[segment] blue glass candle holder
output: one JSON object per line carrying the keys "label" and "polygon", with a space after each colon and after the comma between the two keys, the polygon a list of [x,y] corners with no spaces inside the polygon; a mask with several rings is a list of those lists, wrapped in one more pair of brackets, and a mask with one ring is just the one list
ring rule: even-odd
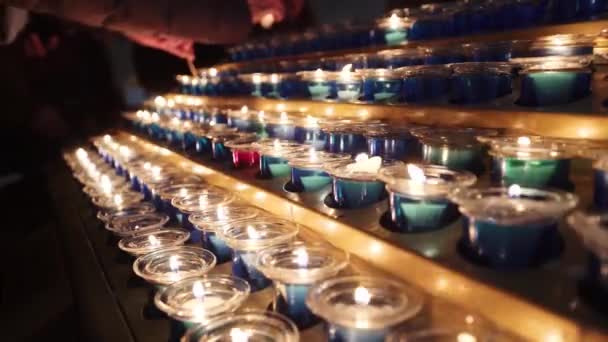
{"label": "blue glass candle holder", "polygon": [[569,191],[573,190],[573,184],[570,179],[570,161],[573,156],[573,147],[566,144],[559,140],[537,137],[524,137],[514,138],[498,138],[490,140],[491,147],[490,154],[492,158],[492,182],[506,186],[514,184],[534,188],[557,188]]}
{"label": "blue glass candle holder", "polygon": [[285,112],[280,112],[282,113],[269,117],[268,113],[266,113],[266,130],[268,134],[268,138],[274,139],[278,139],[288,141],[292,141],[296,140],[296,123],[294,119],[294,115],[289,115]]}
{"label": "blue glass candle holder", "polygon": [[288,221],[272,218],[261,218],[256,220],[238,221],[218,231],[220,236],[233,251],[232,268],[233,275],[246,280],[250,284],[252,291],[262,290],[272,283],[257,267],[257,258],[260,251],[267,248],[287,243],[293,240],[298,232],[298,228]]}
{"label": "blue glass candle holder", "polygon": [[591,91],[592,70],[588,67],[593,58],[593,37],[584,35],[557,35],[545,37],[529,43],[522,43],[514,51],[512,61],[524,65],[521,74],[520,96],[516,103],[525,106],[549,106],[570,103],[581,99],[589,95]]}
{"label": "blue glass candle holder", "polygon": [[472,173],[452,171],[444,167],[431,165],[413,164],[408,164],[407,167],[402,165],[384,168],[380,171],[381,177],[386,183],[389,194],[390,215],[393,225],[392,230],[405,233],[414,233],[432,231],[445,227],[459,217],[457,206],[448,199],[448,195],[453,189],[469,187],[475,183],[476,178]]}
{"label": "blue glass candle holder", "polygon": [[358,69],[379,68],[392,69],[396,69],[402,67],[409,66],[420,65],[424,64],[424,55],[422,51],[418,49],[393,49],[380,51],[377,54],[379,61],[377,66],[366,66],[358,67]]}
{"label": "blue glass candle holder", "polygon": [[181,341],[186,342],[209,341],[246,341],[260,341],[258,340],[294,342],[299,340],[299,333],[296,325],[287,318],[277,313],[266,311],[254,311],[250,310],[242,313],[219,316],[213,319],[207,324],[198,326],[188,330]]}
{"label": "blue glass candle holder", "polygon": [[511,59],[512,45],[512,41],[500,41],[502,42],[478,43],[472,43],[464,44],[463,48],[467,54],[471,62],[507,62]]}
{"label": "blue glass candle holder", "polygon": [[361,95],[362,85],[362,80],[361,76],[349,70],[343,70],[338,77],[336,81],[337,93],[337,100],[344,102],[354,102],[358,101]]}
{"label": "blue glass candle holder", "polygon": [[462,63],[452,64],[453,74],[451,80],[451,94],[450,98],[451,102],[461,104],[470,104],[491,101],[511,93],[512,89],[511,83],[513,66],[509,63],[497,62],[474,62],[472,63]]}
{"label": "blue glass candle holder", "polygon": [[159,310],[165,313],[173,320],[181,326],[177,329],[183,332],[187,329],[207,324],[216,317],[226,314],[230,314],[239,309],[249,296],[250,292],[250,287],[244,280],[234,277],[223,275],[207,275],[203,277],[194,277],[181,280],[159,290],[154,297],[154,303]]}
{"label": "blue glass candle holder", "polygon": [[315,71],[304,71],[297,73],[300,78],[306,85],[309,97],[313,100],[317,100],[321,101],[335,99],[337,95],[336,73],[319,69]]}
{"label": "blue glass candle holder", "polygon": [[402,95],[401,95],[403,101],[412,103],[421,102],[437,101],[447,96],[449,90],[451,69],[445,66],[436,65],[430,66],[416,66],[400,68],[396,72],[400,72],[403,78]]}
{"label": "blue glass candle holder", "polygon": [[271,74],[271,83],[273,86],[273,91],[269,97],[284,99],[303,98],[306,94],[306,86],[301,80],[295,73],[281,73],[277,74]]}
{"label": "blue glass candle holder", "polygon": [[440,12],[439,13],[427,14],[420,12],[411,17],[413,23],[409,33],[410,40],[422,40],[453,36],[456,29],[451,24],[451,18],[450,13]]}
{"label": "blue glass candle holder", "polygon": [[322,126],[322,129],[325,134],[325,151],[333,153],[342,153],[355,154],[365,152],[367,149],[366,139],[362,131],[355,125],[350,125],[346,124],[342,125],[335,125],[330,123],[330,124]]}
{"label": "blue glass candle holder", "polygon": [[291,169],[291,176],[290,183],[284,187],[289,191],[294,192],[308,192],[317,191],[331,184],[331,178],[323,168],[323,165],[327,163],[351,159],[350,155],[340,154],[335,154],[312,150],[310,151],[290,154],[288,158]]}
{"label": "blue glass candle holder", "polygon": [[584,292],[583,295],[587,302],[600,311],[606,312],[608,301],[608,277],[606,272],[601,271],[608,267],[608,218],[605,213],[593,213],[578,211],[568,217],[568,222],[570,226],[580,237],[589,253],[586,273],[580,282],[581,288]]}
{"label": "blue glass candle holder", "polygon": [[[355,209],[365,207],[379,202],[386,198],[385,184],[378,177],[379,167],[400,164],[401,162],[384,159],[377,157],[373,157],[366,161],[359,158],[355,161],[348,161],[332,163],[325,166],[326,171],[332,176],[332,197],[334,205],[338,208],[347,209]],[[373,160],[379,160],[379,164],[368,168],[353,168],[355,164],[370,163],[374,164]]]}
{"label": "blue glass candle holder", "polygon": [[308,296],[307,305],[314,314],[325,320],[328,340],[334,342],[342,341],[355,342],[383,342],[397,326],[415,317],[422,308],[423,302],[422,297],[419,293],[397,281],[375,277],[352,276],[350,277],[339,277],[323,281],[312,287]]}
{"label": "blue glass candle holder", "polygon": [[189,216],[188,220],[192,223],[195,228],[201,232],[201,239],[202,247],[212,252],[216,257],[218,263],[229,262],[232,258],[232,250],[221,238],[218,234],[218,230],[237,221],[254,219],[260,215],[260,211],[253,207],[237,204],[218,205],[216,208],[209,208],[193,214]]}
{"label": "blue glass candle holder", "polygon": [[446,166],[449,169],[459,171],[468,171],[480,176],[485,170],[486,151],[484,145],[477,141],[478,136],[487,137],[496,136],[498,132],[491,129],[465,128],[422,128],[412,130],[412,134],[418,137],[422,146],[422,157],[423,161],[429,164]]}
{"label": "blue glass candle holder", "polygon": [[404,43],[408,40],[410,33],[412,22],[406,18],[400,17],[397,13],[393,13],[388,17],[378,20],[377,25],[378,29],[383,32],[384,42],[385,44],[390,46],[399,45]]}
{"label": "blue glass candle holder", "polygon": [[417,139],[409,133],[409,127],[393,127],[387,126],[369,130],[366,136],[368,149],[368,154],[372,156],[379,156],[390,159],[401,160],[416,155],[418,148]]}
{"label": "blue glass candle holder", "polygon": [[306,150],[308,149],[300,144],[292,142],[275,140],[269,140],[263,141],[259,141],[253,144],[258,150],[260,154],[260,172],[259,176],[262,178],[280,178],[290,176],[291,168],[288,163],[287,156],[291,153]]}
{"label": "blue glass candle holder", "polygon": [[325,145],[325,133],[321,129],[317,119],[309,115],[306,119],[301,119],[296,122],[295,133],[295,141],[299,143],[308,145],[312,147],[313,149],[318,150],[324,149]]}
{"label": "blue glass candle holder", "polygon": [[306,301],[310,288],[315,283],[333,277],[348,265],[348,254],[327,244],[308,244],[297,242],[296,243],[273,247],[261,252],[258,258],[258,267],[268,278],[273,280],[275,287],[275,297],[273,305],[274,310],[288,317],[301,329],[306,329],[316,324],[320,320],[306,307]]}
{"label": "blue glass candle holder", "polygon": [[245,106],[238,110],[233,110],[229,111],[228,121],[227,125],[231,128],[236,128],[238,132],[256,133],[260,133],[263,129],[262,124],[259,119],[259,113],[255,111],[251,111]]}
{"label": "blue glass candle holder", "polygon": [[357,71],[363,78],[363,100],[379,103],[386,102],[398,102],[401,95],[403,83],[402,78],[400,73],[390,69],[361,69]]}
{"label": "blue glass candle holder", "polygon": [[182,246],[189,238],[190,233],[182,229],[172,228],[163,228],[163,229],[146,232],[123,238],[119,241],[118,245],[121,250],[133,256],[138,257],[161,249]]}
{"label": "blue glass candle holder", "polygon": [[518,185],[514,185],[508,188],[462,189],[452,193],[451,199],[458,204],[461,212],[466,218],[464,222],[464,230],[461,249],[473,260],[493,268],[514,269],[539,265],[558,256],[561,251],[561,242],[558,230],[559,219],[576,206],[578,199],[575,195],[564,192],[523,188]]}

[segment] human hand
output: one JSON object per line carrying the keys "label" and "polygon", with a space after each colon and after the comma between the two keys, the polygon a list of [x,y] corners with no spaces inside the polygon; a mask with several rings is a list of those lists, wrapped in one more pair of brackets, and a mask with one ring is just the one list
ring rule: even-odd
{"label": "human hand", "polygon": [[149,34],[128,32],[124,34],[133,41],[141,45],[165,51],[175,56],[191,61],[195,59],[194,47],[193,40],[162,34]]}

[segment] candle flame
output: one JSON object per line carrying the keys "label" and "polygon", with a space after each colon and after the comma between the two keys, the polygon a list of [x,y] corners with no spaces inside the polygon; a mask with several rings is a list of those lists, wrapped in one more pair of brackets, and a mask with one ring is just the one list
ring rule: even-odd
{"label": "candle flame", "polygon": [[181,188],[179,191],[180,198],[181,197],[186,197],[188,194],[188,190],[185,188]]}
{"label": "candle flame", "polygon": [[316,69],[314,73],[314,78],[317,80],[323,80],[324,78],[324,72],[323,70],[319,68],[320,69]]}
{"label": "candle flame", "polygon": [[271,79],[271,83],[275,84],[279,83],[279,75],[274,73],[273,74],[272,73],[270,77]]}
{"label": "candle flame", "polygon": [[177,255],[171,255],[169,259],[169,264],[170,270],[174,272],[178,272],[180,264],[180,263],[179,259]]}
{"label": "candle flame", "polygon": [[247,229],[247,235],[252,239],[259,239],[261,235],[260,234],[255,228],[251,226],[247,226],[246,231]]}
{"label": "candle flame", "polygon": [[85,159],[88,158],[88,153],[82,148],[78,148],[76,152],[76,154],[77,158],[81,159]]}
{"label": "candle flame", "polygon": [[277,151],[281,149],[281,145],[278,139],[275,139],[273,142],[273,147],[275,151]]}
{"label": "candle flame", "polygon": [[245,106],[241,107],[241,110],[240,110],[242,114],[247,114],[249,110],[247,106]]}
{"label": "candle flame", "polygon": [[261,74],[256,74],[252,75],[252,82],[255,84],[260,84],[262,82],[262,78]]}
{"label": "candle flame", "polygon": [[408,176],[409,174],[411,180],[422,183],[426,181],[426,177],[423,169],[413,164],[409,164],[408,163],[407,168]]}
{"label": "candle flame", "polygon": [[318,119],[312,116],[308,115],[307,118],[307,122],[308,126],[313,127],[317,126],[318,124]]}
{"label": "candle flame", "polygon": [[149,235],[148,240],[149,240],[149,244],[154,247],[158,247],[160,245],[160,241],[153,235]]}
{"label": "candle flame", "polygon": [[354,299],[356,304],[361,305],[368,305],[371,301],[371,296],[370,292],[364,287],[360,286],[358,287],[357,287],[354,293]]}
{"label": "candle flame", "polygon": [[193,295],[198,299],[202,299],[205,295],[205,290],[201,282],[199,281],[194,282],[192,289],[193,293]]}
{"label": "candle flame", "polygon": [[152,113],[151,118],[152,121],[154,122],[158,122],[160,119],[159,115],[157,114],[159,113]]}
{"label": "candle flame", "polygon": [[284,123],[283,124],[288,122],[288,116],[286,112],[281,112],[280,115],[280,123]]}
{"label": "candle flame", "polygon": [[395,13],[393,13],[389,18],[389,26],[391,29],[395,29],[399,28],[401,20],[397,14]]}
{"label": "candle flame", "polygon": [[215,68],[210,68],[209,71],[209,75],[212,77],[216,77],[218,74],[218,70]]}
{"label": "candle flame", "polygon": [[202,193],[199,197],[199,205],[200,209],[204,209],[208,202],[207,200],[207,196],[203,194]]}
{"label": "candle flame", "polygon": [[155,178],[159,178],[161,174],[162,168],[158,166],[153,166],[151,172],[152,170],[152,174]]}
{"label": "candle flame", "polygon": [[123,157],[127,158],[131,156],[131,150],[126,146],[122,146],[119,148],[119,152]]}
{"label": "candle flame", "polygon": [[114,195],[113,199],[116,206],[121,206],[123,204],[123,200],[122,195],[118,194],[117,194],[115,195]]}
{"label": "candle flame", "polygon": [[531,143],[531,139],[529,137],[525,136],[522,136],[517,138],[517,144],[521,146],[529,146]]}
{"label": "candle flame", "polygon": [[101,178],[100,182],[102,190],[106,195],[110,195],[112,191],[112,185],[110,180],[108,176],[106,175],[102,175]]}
{"label": "candle flame", "polygon": [[112,141],[112,137],[110,135],[106,134],[103,138],[104,142],[108,143]]}
{"label": "candle flame", "polygon": [[265,112],[263,111],[259,111],[258,115],[258,119],[263,122],[265,118]]}
{"label": "candle flame", "polygon": [[304,249],[297,249],[293,252],[296,256],[296,263],[300,266],[307,266],[309,262],[309,256],[306,250]]}
{"label": "candle flame", "polygon": [[364,162],[368,160],[369,158],[368,154],[364,153],[360,153],[355,157],[355,161],[358,163]]}
{"label": "candle flame", "polygon": [[222,221],[224,221],[228,220],[228,211],[227,207],[223,206],[219,206],[216,210],[216,214],[218,219]]}
{"label": "candle flame", "polygon": [[230,332],[230,337],[232,342],[248,342],[250,337],[252,336],[251,332],[242,330],[241,328],[232,328]]}
{"label": "candle flame", "polygon": [[522,193],[522,189],[521,189],[520,185],[516,184],[512,184],[508,189],[508,196],[511,197],[520,197]]}
{"label": "candle flame", "polygon": [[150,162],[146,162],[143,164],[143,168],[146,170],[148,170],[152,168],[152,166]]}
{"label": "candle flame", "polygon": [[161,96],[157,96],[154,101],[155,105],[158,107],[162,107],[166,106],[167,102],[165,98]]}
{"label": "candle flame", "polygon": [[457,342],[476,342],[477,340],[474,336],[469,333],[465,332],[464,332],[457,334]]}

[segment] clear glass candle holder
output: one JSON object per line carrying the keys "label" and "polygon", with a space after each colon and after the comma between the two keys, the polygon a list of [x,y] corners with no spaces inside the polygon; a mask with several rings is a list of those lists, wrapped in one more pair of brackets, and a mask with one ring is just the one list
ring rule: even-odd
{"label": "clear glass candle holder", "polygon": [[257,133],[260,131],[261,127],[259,120],[258,112],[251,110],[245,106],[238,110],[229,110],[228,119],[228,126],[232,128],[236,128],[240,132]]}
{"label": "clear glass candle holder", "polygon": [[148,231],[161,229],[170,219],[167,215],[160,213],[150,213],[146,214],[124,215],[115,217],[113,216],[109,219],[105,226],[107,230],[118,236],[125,237]]}
{"label": "clear glass candle holder", "polygon": [[135,274],[150,283],[161,288],[187,278],[203,276],[213,269],[216,263],[215,256],[210,252],[199,247],[189,246],[179,246],[160,249],[137,258],[133,264],[133,270]]}
{"label": "clear glass candle holder", "polygon": [[318,119],[311,116],[307,116],[307,117],[296,121],[295,134],[295,141],[299,143],[308,145],[313,147],[314,149],[319,150],[323,149],[325,145],[325,133],[321,129],[319,125]]}
{"label": "clear glass candle holder", "polygon": [[608,312],[608,275],[605,271],[608,266],[608,216],[604,213],[589,213],[577,211],[568,218],[569,225],[575,230],[582,240],[589,254],[586,273],[581,280],[580,285],[584,298],[593,306],[600,311],[604,312]]}
{"label": "clear glass candle holder", "polygon": [[576,195],[565,192],[523,188],[518,185],[513,185],[509,188],[457,189],[450,196],[451,200],[459,205],[460,212],[465,216],[464,225],[464,232],[461,243],[462,251],[474,261],[492,268],[507,269],[524,268],[544,263],[558,256],[561,251],[561,240],[558,230],[558,224],[561,218],[576,206],[578,199]]}
{"label": "clear glass candle holder", "polygon": [[457,206],[449,200],[448,195],[453,189],[471,187],[476,181],[476,177],[470,172],[463,172],[453,171],[441,166],[414,164],[408,164],[382,168],[379,175],[386,184],[386,188],[389,194],[390,214],[391,220],[397,231],[405,233],[413,233],[430,231],[442,228],[455,221],[459,216]]}
{"label": "clear glass candle holder", "polygon": [[220,238],[233,250],[232,269],[232,274],[237,277],[245,279],[250,284],[252,291],[256,291],[261,290],[269,286],[271,282],[257,267],[257,256],[260,251],[267,248],[292,241],[298,232],[298,227],[288,221],[272,218],[262,218],[254,220],[238,221],[218,231]]}
{"label": "clear glass candle holder", "polygon": [[420,65],[400,68],[395,71],[403,76],[402,97],[405,102],[415,103],[422,102],[439,101],[446,97],[449,91],[450,79],[452,72],[450,68],[444,65]]}
{"label": "clear glass candle holder", "polygon": [[402,162],[393,160],[383,159],[379,157],[373,157],[366,160],[371,160],[375,158],[380,158],[380,163],[376,167],[363,170],[353,169],[353,165],[365,162],[361,159],[348,161],[341,161],[327,164],[323,167],[332,178],[332,195],[333,205],[338,208],[347,209],[355,209],[365,207],[379,202],[386,198],[385,184],[379,178],[379,168],[389,166],[403,164]]}
{"label": "clear glass candle holder", "polygon": [[294,323],[287,318],[279,314],[268,311],[246,311],[241,313],[219,316],[211,320],[208,324],[190,329],[182,339],[183,342],[211,341],[266,341],[299,342],[299,333],[297,328]]}
{"label": "clear glass candle holder", "polygon": [[506,186],[517,184],[524,187],[539,188],[557,188],[572,192],[574,185],[570,179],[570,165],[575,153],[574,145],[564,143],[561,139],[521,136],[519,137],[503,137],[493,138],[486,140],[490,145],[489,153],[492,157],[492,171],[491,178],[494,183]]}
{"label": "clear glass candle holder", "polygon": [[200,243],[202,238],[200,232],[194,228],[194,227],[188,219],[188,216],[194,213],[200,212],[210,208],[214,208],[234,202],[236,198],[234,194],[219,189],[213,188],[212,189],[200,190],[183,197],[174,197],[171,201],[172,206],[178,211],[178,216],[181,216],[180,221],[185,229],[191,232],[191,241],[195,243]]}
{"label": "clear glass candle holder", "polygon": [[340,277],[322,281],[311,288],[307,300],[307,305],[312,312],[326,321],[327,332],[329,341],[368,342],[383,342],[396,326],[413,318],[421,311],[423,304],[423,299],[420,293],[401,283],[393,280],[374,277],[356,276]]}
{"label": "clear glass candle holder", "polygon": [[490,129],[468,128],[429,128],[412,129],[412,134],[419,138],[422,148],[422,160],[426,163],[434,165],[442,165],[452,170],[461,171],[468,171],[478,175],[483,174],[486,169],[484,162],[486,158],[486,150],[484,145],[476,140],[479,137],[493,137],[499,133],[495,130]]}
{"label": "clear glass candle holder", "polygon": [[492,101],[500,97],[510,94],[512,91],[512,72],[514,68],[513,64],[505,62],[471,62],[467,63],[456,63],[451,65],[453,72],[450,88],[451,92],[450,101],[454,103],[463,104],[468,104]]}
{"label": "clear glass candle holder", "polygon": [[260,154],[260,171],[259,176],[263,178],[280,178],[289,176],[291,171],[287,158],[289,154],[307,150],[308,148],[301,144],[293,142],[268,139],[256,142],[254,145],[258,150]]}
{"label": "clear glass candle holder", "polygon": [[158,309],[164,312],[170,317],[182,323],[186,329],[201,325],[206,325],[216,317],[235,312],[249,296],[250,288],[247,282],[239,278],[223,275],[206,275],[202,276],[187,278],[176,282],[162,289],[155,294],[154,301]]}
{"label": "clear glass candle holder", "polygon": [[236,140],[244,143],[246,141],[253,142],[257,139],[254,134],[234,133],[228,134],[222,134],[214,136],[212,140],[212,158],[217,161],[231,161],[233,156],[231,149],[226,145],[226,142]]}
{"label": "clear glass candle holder", "polygon": [[258,255],[257,265],[258,269],[274,282],[275,289],[274,310],[290,318],[301,329],[306,329],[318,323],[318,318],[306,307],[306,300],[311,286],[315,283],[334,276],[347,266],[349,258],[347,253],[328,244],[308,244],[298,242],[274,247],[264,250]]}
{"label": "clear glass candle holder", "polygon": [[100,209],[97,213],[96,217],[104,223],[107,223],[112,217],[116,217],[132,215],[154,213],[156,209],[154,205],[148,202],[140,202],[130,206],[119,209]]}
{"label": "clear glass candle holder", "polygon": [[524,68],[521,72],[520,96],[516,103],[525,106],[550,106],[570,103],[581,99],[589,95],[591,91],[592,70],[589,66],[593,58],[593,42],[594,36],[578,35],[558,35],[544,37],[532,42],[521,42],[515,50],[511,61],[521,64]]}
{"label": "clear glass candle holder", "polygon": [[321,151],[309,150],[311,151],[290,154],[288,157],[289,166],[291,167],[291,177],[290,182],[284,187],[291,192],[311,192],[320,190],[331,183],[331,178],[323,168],[323,165],[329,162],[351,160],[350,155],[342,154],[335,154]]}
{"label": "clear glass candle holder", "polygon": [[225,242],[218,234],[218,230],[222,229],[226,226],[238,221],[254,219],[260,215],[261,211],[253,207],[239,204],[228,204],[224,205],[220,205],[214,208],[209,208],[190,215],[188,219],[195,228],[201,232],[201,241],[203,248],[212,252],[216,256],[218,263],[222,263],[230,261],[232,257],[232,251]]}
{"label": "clear glass candle holder", "polygon": [[195,183],[185,183],[169,184],[162,186],[155,191],[155,195],[153,200],[156,207],[161,211],[167,214],[172,220],[176,221],[180,224],[183,224],[183,216],[171,203],[174,197],[185,197],[198,191],[213,190],[219,191],[219,189],[207,184],[200,182]]}
{"label": "clear glass candle holder", "polygon": [[141,202],[144,198],[143,194],[132,192],[127,192],[125,193],[113,194],[110,196],[106,196],[104,195],[92,198],[92,201],[94,205],[101,209],[114,209],[121,210],[125,208]]}
{"label": "clear glass candle holder", "polygon": [[386,102],[390,103],[399,102],[402,91],[403,81],[401,74],[391,69],[360,69],[356,71],[363,79],[363,100],[380,103]]}
{"label": "clear glass candle holder", "polygon": [[163,229],[149,231],[145,231],[129,236],[123,238],[119,241],[118,246],[120,249],[129,254],[136,257],[144,255],[160,249],[179,246],[183,245],[190,238],[190,233],[184,230],[175,228],[161,228]]}

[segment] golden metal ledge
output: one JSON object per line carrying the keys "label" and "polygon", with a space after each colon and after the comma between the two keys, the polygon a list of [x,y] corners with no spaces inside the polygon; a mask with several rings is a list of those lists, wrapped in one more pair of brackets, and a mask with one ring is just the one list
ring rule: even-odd
{"label": "golden metal ledge", "polygon": [[[286,111],[323,118],[359,119],[364,120],[377,119],[400,122],[405,121],[418,124],[428,125],[503,128],[526,131],[532,134],[565,138],[581,138],[597,140],[608,140],[608,109],[602,105],[608,91],[608,82],[603,80],[604,74],[597,73],[594,85],[594,95],[587,100],[589,112],[566,112],[567,108],[561,107],[559,112],[542,111],[529,108],[512,106],[504,108],[446,105],[414,105],[410,104],[390,105],[326,102],[303,100],[279,100],[250,97],[215,97],[197,96],[204,105],[217,106],[232,106],[236,108],[246,106],[252,109],[270,111]],[[185,95],[169,94],[170,98],[185,98],[190,97]]]}
{"label": "golden metal ledge", "polygon": [[580,325],[576,322],[548,311],[530,302],[460,274],[437,263],[368,233],[350,226],[298,203],[224,173],[219,172],[211,166],[203,165],[126,132],[119,132],[117,138],[146,146],[151,149],[161,150],[169,161],[187,170],[194,171],[210,183],[236,193],[244,200],[267,211],[305,226],[329,242],[347,251],[382,271],[404,280],[427,291],[431,295],[484,315],[501,328],[512,334],[534,341],[558,342],[569,341],[606,341],[608,337],[599,331]]}

